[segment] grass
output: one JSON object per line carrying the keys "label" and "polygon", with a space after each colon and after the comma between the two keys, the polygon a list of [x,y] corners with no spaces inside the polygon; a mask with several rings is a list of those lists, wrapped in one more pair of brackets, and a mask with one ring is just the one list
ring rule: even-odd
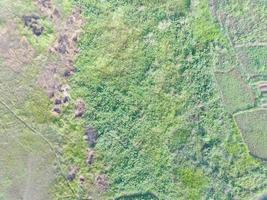
{"label": "grass", "polygon": [[[177,36],[178,32],[177,26],[181,27],[180,20],[188,10],[187,2],[183,1],[172,2],[168,1],[155,4],[148,2],[123,3],[109,2],[102,3],[83,1],[84,5],[92,11],[86,16],[91,23],[86,26],[81,48],[82,52],[77,61],[79,71],[72,82],[75,97],[83,96],[88,104],[88,110],[85,118],[87,123],[97,128],[100,137],[96,148],[96,153],[99,157],[97,162],[90,170],[94,174],[105,173],[109,176],[110,188],[106,195],[111,196],[150,191],[160,198],[164,198],[175,191],[172,181],[172,158],[169,153],[168,140],[175,128],[177,132],[176,139],[189,137],[190,131],[185,131],[179,135],[179,130],[184,126],[185,120],[177,114],[182,111],[184,102],[188,95],[184,93],[177,83],[181,77],[179,70],[178,53],[176,49],[182,41]],[[172,148],[178,148],[179,144],[172,144]]]}
{"label": "grass", "polygon": [[[151,51],[141,43],[142,38],[146,35],[141,29],[134,33],[132,27],[122,22],[125,14],[120,16],[121,7],[105,19],[114,17],[114,21],[107,25],[107,30],[103,29],[101,24],[96,24],[100,27],[93,28],[88,34],[89,37],[95,36],[96,31],[104,31],[96,43],[91,43],[92,46],[97,45],[98,54],[94,55],[94,48],[90,48],[88,58],[95,57],[95,62],[84,69],[80,69],[80,74],[89,75],[86,71],[92,70],[89,79],[91,81],[86,83],[82,77],[76,77],[79,81],[77,89],[87,93],[91,93],[91,95],[86,97],[87,102],[90,109],[85,119],[98,129],[99,134],[105,135],[100,138],[97,148],[97,153],[102,155],[100,168],[95,170],[107,171],[112,188],[112,194],[119,194],[126,191],[130,193],[135,192],[143,191],[144,189],[154,191],[159,187],[162,191],[160,195],[168,194],[170,178],[168,174],[170,163],[170,159],[168,155],[168,149],[163,146],[156,149],[156,144],[165,140],[167,134],[161,134],[172,124],[178,124],[180,120],[175,118],[175,110],[170,109],[175,107],[179,109],[179,102],[181,98],[175,99],[175,95],[161,94],[158,92],[165,89],[166,80],[169,76],[161,69],[156,70],[157,66],[151,66],[155,57]],[[162,39],[161,43],[156,48],[159,54],[167,54],[167,48],[169,41]],[[117,142],[113,137],[117,138],[128,146],[126,149]],[[112,44],[107,50],[100,47],[105,44],[99,41]],[[172,64],[169,66],[162,66],[174,71],[176,66]],[[152,21],[154,24],[155,29],[157,29],[158,24]],[[160,124],[156,125],[159,120],[163,120]],[[149,89],[150,84],[154,85]],[[113,29],[113,32],[107,31]],[[145,76],[148,76],[147,81]]]}
{"label": "grass", "polygon": [[[222,52],[226,59],[221,58],[219,70],[228,71],[235,64],[233,51],[229,51],[229,44],[219,26],[214,21],[210,13],[207,0],[197,1],[192,6],[189,0],[139,1],[116,1],[76,0],[84,9],[84,14],[87,21],[80,45],[80,54],[76,61],[77,72],[70,82],[72,89],[72,101],[59,118],[50,118],[49,113],[50,107],[48,99],[34,85],[39,69],[46,65],[44,61],[52,59],[44,53],[54,39],[54,28],[49,21],[42,19],[47,32],[37,40],[29,31],[21,27],[21,31],[41,55],[35,59],[33,65],[25,66],[25,79],[3,67],[0,78],[8,87],[1,91],[6,102],[15,107],[16,113],[52,140],[63,139],[60,148],[63,171],[67,173],[70,166],[76,165],[81,168],[77,176],[85,175],[85,182],[82,186],[77,178],[67,186],[63,177],[59,176],[53,188],[54,199],[84,199],[89,195],[97,199],[252,199],[255,193],[261,193],[266,189],[266,165],[251,157],[232,119],[221,105],[213,74],[214,62],[213,58],[220,57]],[[8,173],[15,177],[19,186],[24,186],[26,165],[24,154],[27,150],[33,149],[36,155],[40,156],[47,152],[47,147],[41,143],[38,136],[33,137],[31,132],[14,120],[6,110],[1,108],[1,128],[11,137],[4,137],[0,144],[1,155],[5,155],[2,169],[8,168]],[[246,109],[255,103],[251,91],[236,71],[216,73],[216,78],[225,98],[228,98],[227,110],[231,112]],[[89,166],[85,163],[87,146],[83,139],[84,129],[89,124],[97,129],[99,137],[96,147],[96,159],[93,165]],[[78,121],[73,115],[73,103],[76,98],[83,98],[87,104],[87,112],[84,118]],[[108,175],[109,189],[105,192],[99,191],[95,185],[95,177],[100,174]],[[248,57],[252,59],[251,66],[258,65],[260,70],[264,64],[262,58],[256,55],[265,56],[264,51],[252,50]],[[28,1],[22,4],[14,5],[13,17],[19,11],[24,14],[37,11]],[[230,10],[235,12],[237,18],[243,18],[248,11],[245,4],[238,8],[232,0],[228,5]],[[258,30],[252,31],[253,37],[249,35],[233,36],[235,26],[230,35],[237,42],[251,41],[258,36]],[[5,178],[0,181],[2,196],[6,199],[5,193],[15,182]],[[72,8],[71,1],[57,0],[66,17]],[[12,140],[12,145],[5,149],[4,142]],[[264,125],[260,119],[254,119],[260,127]],[[43,182],[45,186],[47,176],[42,176]],[[249,125],[243,124],[247,133]],[[15,162],[19,168],[12,168]],[[243,24],[247,24],[246,20],[240,20]],[[33,177],[41,175],[34,172]],[[4,0],[1,5],[8,5]],[[15,134],[22,134],[14,139]],[[247,27],[242,25],[240,31]],[[4,16],[4,12],[0,12],[0,16]],[[258,127],[252,127],[256,132]],[[73,188],[74,195],[69,187]],[[49,124],[52,119],[54,124]]]}
{"label": "grass", "polygon": [[[87,178],[82,187],[77,179],[69,184],[75,189],[73,195],[67,186],[62,184],[64,180],[59,178],[55,189],[57,200],[66,195],[74,199],[87,198],[87,194],[96,199],[108,199],[116,197],[126,199],[231,199],[235,198],[250,199],[254,197],[248,188],[261,193],[266,183],[265,166],[249,155],[240,135],[234,126],[232,120],[220,103],[220,97],[215,87],[213,75],[214,57],[218,56],[215,50],[220,48],[228,50],[230,45],[209,12],[208,1],[197,1],[195,6],[189,7],[188,1],[133,1],[99,1],[77,0],[76,3],[84,8],[84,15],[88,22],[84,28],[84,33],[80,42],[80,54],[76,61],[77,72],[71,81],[72,99],[83,98],[87,104],[87,111],[83,120],[73,121],[72,105],[64,111],[64,116],[55,121],[66,141],[62,146],[62,152],[65,168],[76,164],[82,169],[79,173]],[[99,136],[98,142],[95,148],[96,154],[95,163],[89,167],[85,164],[87,144],[81,139],[86,125],[90,125],[96,128]],[[105,192],[100,192],[95,185],[96,175],[105,173],[108,177],[109,189]],[[236,73],[229,78],[235,83],[233,91],[242,92],[238,89],[247,89],[246,84],[239,86],[240,80],[235,80]],[[224,83],[229,79],[228,73],[225,72]],[[235,56],[229,55],[229,64]],[[255,179],[259,181],[258,185],[252,184]],[[239,105],[248,105],[238,100]]]}
{"label": "grass", "polygon": [[[200,199],[202,196],[202,192],[208,184],[208,178],[203,178],[204,176],[203,172],[199,169],[192,169],[189,167],[187,168],[179,168],[175,169],[175,174],[176,172],[177,177],[183,184],[181,189],[183,190],[183,188],[185,192],[183,195],[184,198],[191,199]],[[190,192],[188,193],[186,192],[189,188]]]}
{"label": "grass", "polygon": [[226,73],[222,72],[219,72],[215,73],[215,75],[217,82],[222,94],[222,96],[225,106],[229,113],[233,113],[241,110],[245,110],[254,106],[255,102],[255,98],[252,89],[243,81],[241,76],[237,70],[234,69]]}
{"label": "grass", "polygon": [[257,157],[264,159],[267,159],[267,131],[266,133],[267,127],[266,122],[267,110],[263,109],[258,109],[256,110],[248,111],[240,113],[236,115],[235,116],[235,120],[245,141],[247,144],[250,152]]}
{"label": "grass", "polygon": [[15,1],[5,0],[1,0],[0,5],[0,9],[1,13],[0,15],[2,20],[6,21],[9,18],[15,17],[19,17],[30,12],[36,12],[37,9],[36,8],[32,2],[31,0],[21,0]]}
{"label": "grass", "polygon": [[158,200],[158,198],[152,193],[134,193],[136,194],[123,195],[119,197],[115,198],[115,200]]}

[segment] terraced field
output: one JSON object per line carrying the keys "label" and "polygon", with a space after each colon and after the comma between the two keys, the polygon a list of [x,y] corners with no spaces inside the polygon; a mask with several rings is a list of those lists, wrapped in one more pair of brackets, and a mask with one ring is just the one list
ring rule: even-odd
{"label": "terraced field", "polygon": [[223,100],[226,107],[229,112],[230,113],[234,113],[238,111],[247,109],[253,107],[255,103],[255,96],[250,86],[245,83],[240,74],[236,69],[232,69],[231,71],[227,72],[219,72],[215,73],[216,79],[219,87],[222,93]]}
{"label": "terraced field", "polygon": [[[267,10],[265,1],[245,1],[241,3],[238,1],[232,1],[227,3],[223,1],[212,1],[213,5],[214,13],[221,25],[227,35],[236,58],[236,62],[231,69],[237,71],[242,75],[235,80],[240,80],[239,86],[236,90],[231,89],[235,84],[229,80],[232,76],[229,74],[225,76],[229,78],[224,84],[222,79],[217,75],[218,86],[221,87],[223,98],[233,100],[236,102],[229,103],[226,99],[225,104],[226,108],[233,111],[235,106],[237,111],[245,111],[245,112],[236,115],[236,122],[252,154],[261,158],[266,159],[266,155],[259,150],[261,148],[264,153],[264,149],[267,131],[265,126],[264,115],[263,113],[267,112],[265,109],[252,111],[246,111],[246,110],[255,108],[256,107],[265,107],[265,91],[264,86],[266,79],[265,75],[267,67],[266,62],[267,58],[266,43],[267,39],[266,30],[267,26],[266,21],[266,16]],[[257,94],[257,105],[253,103],[253,97],[252,93]],[[250,88],[254,86],[254,92],[252,92]],[[243,87],[244,83],[248,86]],[[259,144],[260,139],[263,143]],[[254,149],[259,147],[258,151]],[[257,125],[257,130],[254,129]],[[242,108],[242,102],[244,105]],[[251,94],[250,97],[247,95]],[[240,99],[240,101],[235,101]]]}

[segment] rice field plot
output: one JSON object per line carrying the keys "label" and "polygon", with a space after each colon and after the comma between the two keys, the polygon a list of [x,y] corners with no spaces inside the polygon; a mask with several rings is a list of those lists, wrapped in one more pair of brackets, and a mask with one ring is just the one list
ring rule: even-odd
{"label": "rice field plot", "polygon": [[242,1],[238,0],[232,0],[228,1],[224,0],[222,1],[216,1],[217,15],[219,19],[226,29],[231,39],[234,44],[243,44],[249,42],[266,42],[267,34],[266,30],[267,26],[267,22],[266,18],[267,10],[266,1],[258,1],[246,0]]}
{"label": "rice field plot", "polygon": [[217,81],[218,86],[221,91],[222,96],[226,109],[229,113],[234,113],[238,111],[245,110],[254,106],[255,102],[255,97],[253,92],[249,85],[246,84],[242,78],[240,74],[236,69],[232,69],[231,71],[227,72],[215,72],[215,77]]}
{"label": "rice field plot", "polygon": [[257,110],[253,110],[240,113],[239,113],[233,116],[245,142],[248,146],[250,153],[255,156],[262,159],[267,159],[267,122],[266,124],[267,116],[267,109],[255,109]]}

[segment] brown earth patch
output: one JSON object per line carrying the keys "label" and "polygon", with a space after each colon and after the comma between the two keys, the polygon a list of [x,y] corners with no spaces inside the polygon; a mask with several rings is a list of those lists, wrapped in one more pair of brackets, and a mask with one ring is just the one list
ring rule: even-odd
{"label": "brown earth patch", "polygon": [[24,15],[22,18],[24,22],[24,26],[25,26],[32,30],[33,34],[37,36],[40,36],[44,31],[44,27],[40,25],[39,21],[40,19],[41,18],[37,15],[33,14],[31,15]]}
{"label": "brown earth patch", "polygon": [[1,29],[0,32],[0,55],[4,62],[4,65],[8,66],[15,72],[21,72],[22,70],[22,66],[24,66],[31,63],[33,59],[35,51],[34,50],[29,43],[25,37],[21,38],[18,31],[17,32],[18,27],[17,27],[16,23],[12,22],[13,21],[8,21],[6,27]]}
{"label": "brown earth patch", "polygon": [[[72,13],[67,19],[61,18],[61,15],[59,11],[53,4],[51,0],[37,0],[36,3],[43,15],[52,19],[56,28],[57,34],[57,38],[53,46],[49,50],[50,56],[56,56],[56,62],[48,62],[45,67],[39,78],[38,82],[41,87],[45,90],[48,96],[56,105],[53,109],[53,113],[57,115],[61,113],[62,107],[66,103],[71,99],[69,93],[70,88],[62,90],[61,86],[65,83],[67,78],[75,73],[75,68],[74,63],[75,57],[78,51],[77,44],[79,35],[81,32],[81,28],[83,24],[83,21],[81,17],[81,10],[76,8]],[[84,109],[79,106],[79,114],[80,116]],[[58,104],[59,100],[65,103],[59,103]]]}
{"label": "brown earth patch", "polygon": [[108,177],[104,174],[101,174],[97,176],[95,181],[96,183],[97,188],[101,191],[105,191],[107,190],[109,185],[108,181]]}

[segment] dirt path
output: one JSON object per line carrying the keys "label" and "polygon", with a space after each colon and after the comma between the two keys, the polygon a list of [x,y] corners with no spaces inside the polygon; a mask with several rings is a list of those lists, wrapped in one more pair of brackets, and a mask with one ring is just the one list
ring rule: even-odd
{"label": "dirt path", "polygon": [[[51,102],[60,99],[65,100],[67,105],[70,97],[68,92],[70,88],[67,85],[67,78],[74,73],[73,61],[77,52],[76,45],[80,28],[82,21],[79,16],[80,10],[73,11],[69,17],[62,16],[60,10],[55,7],[51,1],[47,0],[38,1],[24,0],[26,1],[18,0],[15,2],[8,0],[2,0],[0,4],[0,65],[1,69],[0,78],[0,89],[1,95],[0,102],[0,134],[1,138],[0,145],[0,200],[16,200],[21,199],[28,200],[35,199],[33,200],[51,199],[50,190],[50,186],[55,177],[56,172],[55,159],[55,150],[58,137],[57,132],[50,123],[51,113],[51,109],[56,114],[60,114],[55,108],[61,111],[65,105],[58,104],[51,108]],[[33,16],[33,14],[42,17],[34,21],[32,18],[31,25],[26,24],[24,16]],[[54,36],[55,40],[48,49],[43,43]],[[55,28],[51,34],[42,24],[43,21]],[[43,94],[42,88],[48,95]]]}
{"label": "dirt path", "polygon": [[12,12],[8,11],[5,24],[0,28],[0,55],[1,59],[0,88],[1,95],[0,118],[1,135],[0,148],[0,169],[1,167],[0,176],[0,199],[14,200],[23,199],[49,199],[49,184],[53,179],[53,155],[47,143],[43,140],[41,136],[33,132],[29,127],[33,127],[42,133],[49,131],[49,124],[37,124],[34,118],[24,116],[28,111],[25,106],[29,99],[27,98],[35,92],[34,79],[34,74],[29,72],[29,68],[33,67],[33,60],[37,56],[34,50],[29,43],[25,40],[21,36],[18,30],[18,25],[19,19],[11,20]]}

